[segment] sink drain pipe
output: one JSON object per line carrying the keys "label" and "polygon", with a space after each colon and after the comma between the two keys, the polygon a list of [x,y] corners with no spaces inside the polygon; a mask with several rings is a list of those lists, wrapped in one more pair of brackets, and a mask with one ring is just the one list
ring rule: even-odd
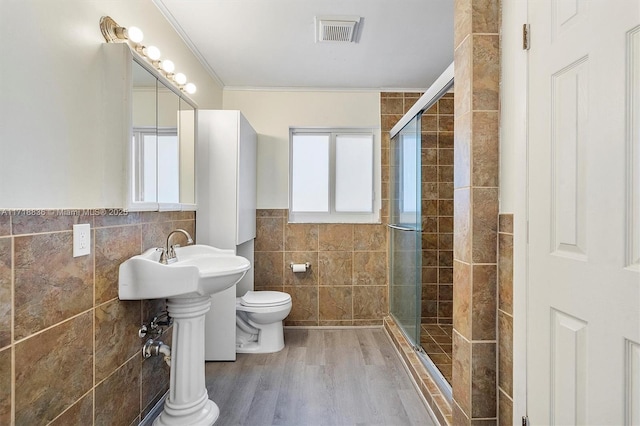
{"label": "sink drain pipe", "polygon": [[164,355],[164,361],[171,367],[171,347],[158,340],[149,339],[143,346],[142,354],[145,359],[155,356]]}

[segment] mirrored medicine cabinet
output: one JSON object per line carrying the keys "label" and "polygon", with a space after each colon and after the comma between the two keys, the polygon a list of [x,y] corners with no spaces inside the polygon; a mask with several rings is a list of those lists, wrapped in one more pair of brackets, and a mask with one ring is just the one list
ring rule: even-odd
{"label": "mirrored medicine cabinet", "polygon": [[130,173],[129,210],[193,210],[195,206],[195,104],[185,97],[167,80],[134,56],[131,63],[132,86],[131,95],[131,108]]}
{"label": "mirrored medicine cabinet", "polygon": [[106,60],[105,73],[106,90],[105,101],[110,106],[120,105],[122,108],[107,108],[105,121],[119,123],[125,149],[124,162],[125,167],[124,208],[130,211],[172,211],[196,209],[195,181],[195,150],[197,105],[143,58],[136,54],[124,43],[107,43],[102,46]]}

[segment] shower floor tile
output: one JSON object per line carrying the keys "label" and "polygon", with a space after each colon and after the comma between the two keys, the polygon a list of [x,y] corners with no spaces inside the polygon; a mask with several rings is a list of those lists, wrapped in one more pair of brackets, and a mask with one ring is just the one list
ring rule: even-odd
{"label": "shower floor tile", "polygon": [[421,329],[421,346],[443,375],[450,384],[452,380],[452,326],[444,324],[422,324]]}

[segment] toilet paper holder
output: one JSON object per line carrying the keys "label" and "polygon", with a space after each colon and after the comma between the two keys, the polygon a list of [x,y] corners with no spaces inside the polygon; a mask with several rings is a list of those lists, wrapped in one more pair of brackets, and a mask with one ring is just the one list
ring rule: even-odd
{"label": "toilet paper holder", "polygon": [[311,263],[309,262],[305,262],[307,263],[299,264],[290,263],[290,267],[293,272],[306,272],[311,267]]}

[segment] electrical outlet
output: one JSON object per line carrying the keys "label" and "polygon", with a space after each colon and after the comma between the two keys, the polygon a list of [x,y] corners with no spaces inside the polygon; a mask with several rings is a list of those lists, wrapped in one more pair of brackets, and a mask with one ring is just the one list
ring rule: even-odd
{"label": "electrical outlet", "polygon": [[90,224],[74,224],[73,227],[73,257],[77,257],[82,256],[89,255],[91,251],[91,235]]}

